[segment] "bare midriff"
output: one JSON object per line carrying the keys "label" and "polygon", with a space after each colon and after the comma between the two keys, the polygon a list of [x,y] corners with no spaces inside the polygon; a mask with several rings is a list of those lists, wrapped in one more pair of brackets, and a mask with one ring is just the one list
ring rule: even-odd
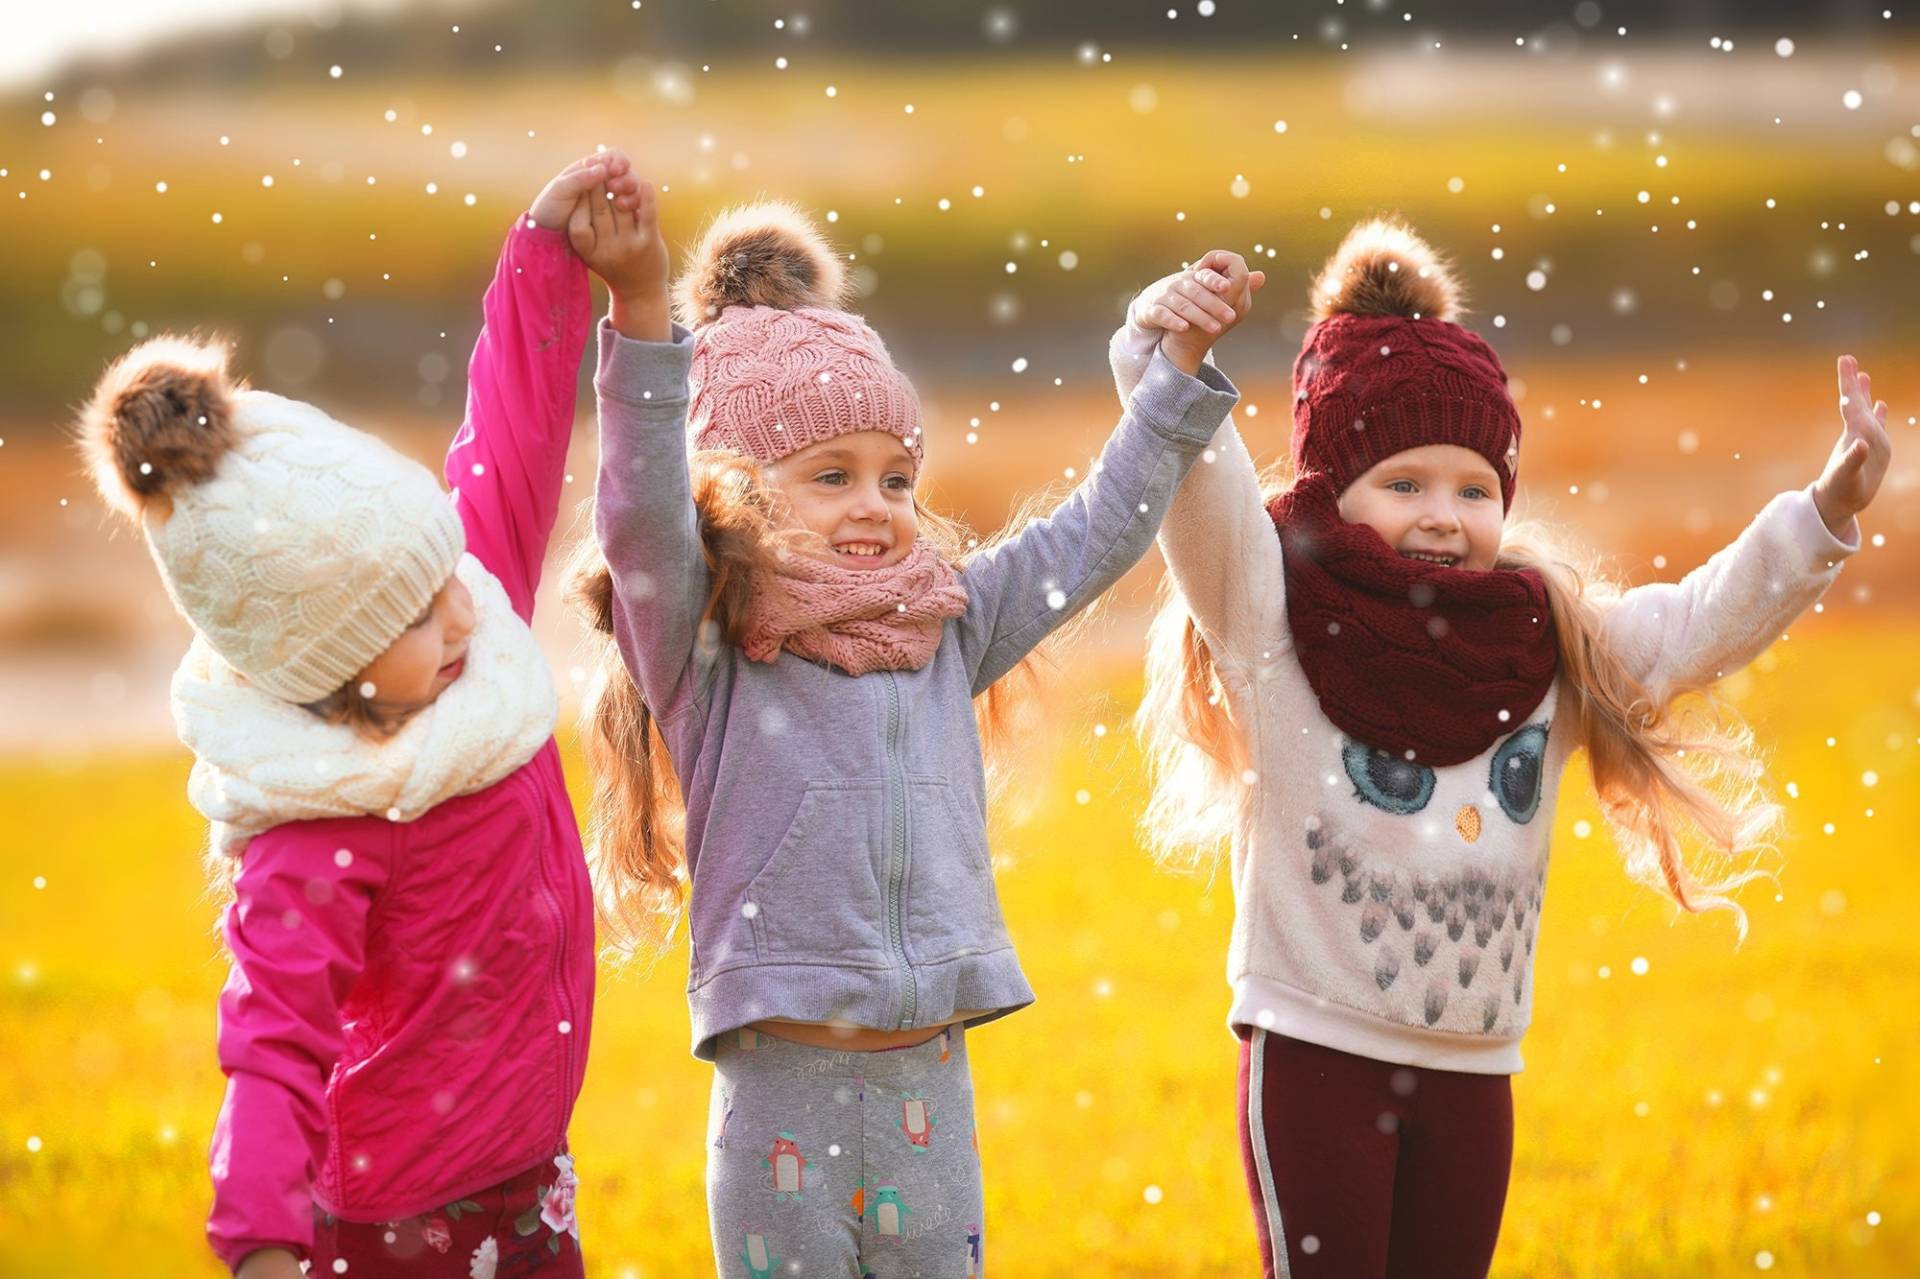
{"label": "bare midriff", "polygon": [[802,1022],[775,1018],[752,1023],[751,1028],[763,1033],[809,1046],[833,1050],[871,1052],[914,1046],[932,1040],[943,1028],[983,1015],[982,1011],[959,1011],[947,1020],[932,1025],[902,1030],[891,1030],[842,1024]]}

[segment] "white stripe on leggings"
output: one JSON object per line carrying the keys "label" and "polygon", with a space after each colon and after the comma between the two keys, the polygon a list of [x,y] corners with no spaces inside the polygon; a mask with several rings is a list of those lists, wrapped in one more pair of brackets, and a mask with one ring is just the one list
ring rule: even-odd
{"label": "white stripe on leggings", "polygon": [[1265,1031],[1254,1027],[1250,1050],[1248,1114],[1250,1141],[1258,1173],[1276,1279],[1291,1279],[1286,1239],[1273,1180],[1263,1121],[1263,1092]]}

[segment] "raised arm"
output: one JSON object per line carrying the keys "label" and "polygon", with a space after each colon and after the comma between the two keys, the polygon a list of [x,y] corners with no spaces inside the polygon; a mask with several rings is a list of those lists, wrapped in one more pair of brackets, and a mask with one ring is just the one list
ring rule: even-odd
{"label": "raised arm", "polygon": [[1806,488],[1775,496],[1738,538],[1676,584],[1654,583],[1626,592],[1606,615],[1608,637],[1653,698],[1663,703],[1677,691],[1711,682],[1751,662],[1833,583],[1845,559],[1861,548],[1857,515],[1870,504],[1890,464],[1891,440],[1886,428],[1887,405],[1873,399],[1871,381],[1850,355],[1837,360],[1841,432],[1820,477]]}
{"label": "raised arm", "polygon": [[1708,684],[1743,667],[1763,651],[1834,582],[1845,559],[1860,548],[1857,522],[1847,529],[1847,541],[1835,536],[1824,524],[1809,488],[1776,495],[1736,539],[1676,583],[1650,583],[1625,592],[1605,613],[1606,636],[1654,700],[1663,703],[1679,691]]}
{"label": "raised arm", "polygon": [[1156,354],[1091,473],[1056,511],[969,562],[962,576],[969,596],[967,612],[956,622],[977,695],[1019,662],[1044,637],[1116,582],[1147,551],[1177,487],[1238,397],[1230,381],[1209,365],[1193,377],[1174,367],[1164,354]]}
{"label": "raised arm", "polygon": [[568,446],[577,408],[579,367],[591,318],[586,267],[569,246],[565,220],[581,195],[604,182],[632,184],[631,173],[595,155],[576,162],[550,182],[509,233],[483,301],[484,322],[469,363],[466,414],[447,454],[444,473],[465,526],[469,549],[502,581],[517,613],[528,620],[561,499]]}
{"label": "raised arm", "polygon": [[698,629],[710,586],[689,475],[686,435],[692,334],[676,325],[668,342],[633,341],[605,322],[600,328],[598,372],[595,379],[600,421],[600,461],[595,508],[595,531],[612,573],[615,638],[630,673],[656,717],[668,721],[690,703],[697,681]]}
{"label": "raised arm", "polygon": [[[1170,573],[1214,658],[1226,665],[1255,665],[1291,647],[1284,600],[1284,578],[1279,542],[1262,501],[1257,470],[1230,414],[1177,490],[1157,537]],[[1129,320],[1112,337],[1108,354],[1122,403],[1131,397],[1160,342],[1161,332],[1136,318],[1159,286],[1150,286],[1129,310]]]}
{"label": "raised arm", "polygon": [[377,846],[341,838],[337,821],[290,823],[253,838],[246,850],[224,926],[233,966],[219,1002],[217,1053],[228,1083],[209,1154],[215,1197],[207,1228],[213,1249],[231,1268],[262,1249],[282,1248],[304,1258],[312,1243],[311,1187],[328,1151],[325,1090],[342,1045],[339,1009],[363,967],[366,920],[390,865],[390,835],[381,829]]}

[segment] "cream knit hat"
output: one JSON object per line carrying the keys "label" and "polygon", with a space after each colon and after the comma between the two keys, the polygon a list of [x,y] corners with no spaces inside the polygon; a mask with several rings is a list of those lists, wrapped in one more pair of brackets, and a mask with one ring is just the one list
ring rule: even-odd
{"label": "cream knit hat", "polygon": [[230,383],[223,347],[167,336],[137,346],[107,370],[82,414],[79,434],[96,485],[108,502],[140,524],[173,603],[219,656],[263,691],[293,703],[313,702],[345,686],[420,616],[449,579],[464,550],[464,526],[433,474],[379,440],[339,423],[314,406]]}

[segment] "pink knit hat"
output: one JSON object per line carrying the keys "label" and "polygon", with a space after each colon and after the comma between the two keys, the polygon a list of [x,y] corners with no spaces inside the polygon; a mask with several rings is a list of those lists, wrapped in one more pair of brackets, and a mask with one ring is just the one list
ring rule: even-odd
{"label": "pink knit hat", "polygon": [[840,262],[802,210],[783,202],[763,202],[722,212],[705,230],[676,289],[681,320],[695,330],[689,429],[695,448],[728,448],[769,463],[822,440],[859,431],[880,430],[900,438],[919,463],[924,455],[919,400],[909,380],[895,367],[879,335],[859,317],[838,308],[845,284]]}

